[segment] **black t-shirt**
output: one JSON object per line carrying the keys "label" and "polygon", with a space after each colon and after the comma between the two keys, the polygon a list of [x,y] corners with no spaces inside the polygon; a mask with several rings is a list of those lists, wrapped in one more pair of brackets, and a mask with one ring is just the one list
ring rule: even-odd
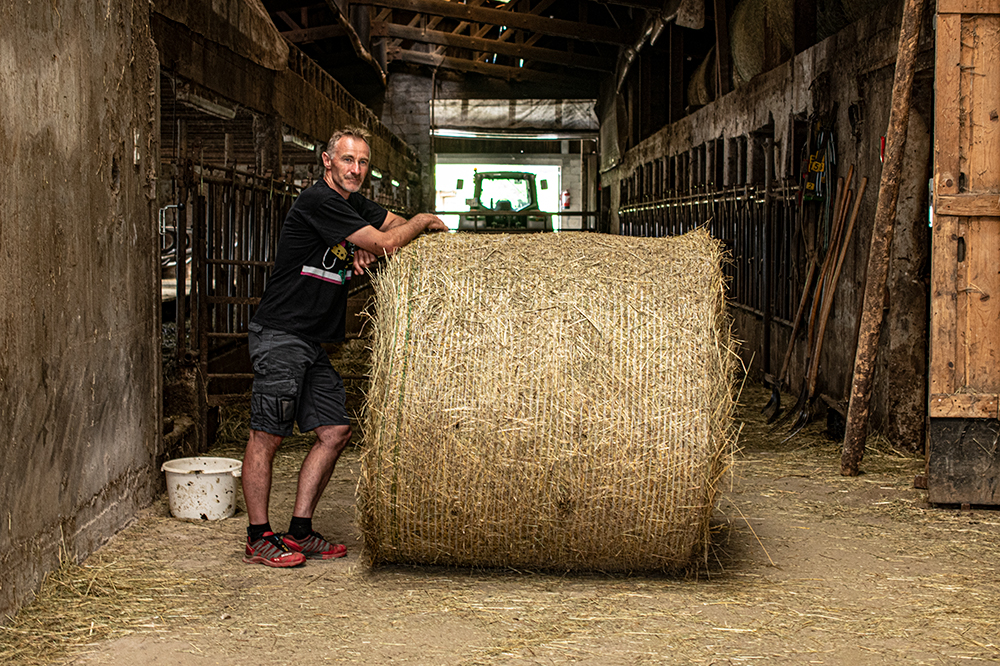
{"label": "black t-shirt", "polygon": [[348,249],[347,237],[368,224],[380,228],[388,214],[384,208],[354,192],[346,200],[322,179],[301,193],[290,209],[280,233],[275,263],[253,321],[257,324],[294,334],[304,339],[319,343],[343,340],[348,287],[352,272],[352,258]]}

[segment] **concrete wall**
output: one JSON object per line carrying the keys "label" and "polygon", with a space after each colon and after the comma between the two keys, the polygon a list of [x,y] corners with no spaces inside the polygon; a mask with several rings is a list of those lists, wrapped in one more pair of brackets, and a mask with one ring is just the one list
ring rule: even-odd
{"label": "concrete wall", "polygon": [[[838,157],[837,176],[846,176],[849,166],[855,166],[854,188],[863,176],[869,179],[851,246],[846,257],[820,363],[820,392],[836,398],[847,398],[851,382],[859,316],[864,292],[869,247],[881,173],[880,138],[887,133],[901,6],[895,1],[887,6],[678,122],[667,126],[624,154],[619,165],[602,175],[602,184],[610,196],[613,217],[620,206],[620,182],[647,163],[662,157],[682,154],[709,141],[746,137],[773,122],[776,146],[776,175],[797,178],[798,156],[792,153],[791,117],[807,118],[816,113],[831,113],[835,129]],[[923,29],[909,133],[907,165],[897,213],[897,228],[891,267],[888,308],[880,349],[878,385],[872,400],[873,432],[881,431],[899,448],[920,451],[924,444],[926,400],[927,339],[927,290],[929,235],[927,224],[927,186],[930,173],[931,82],[933,33],[929,19]],[[742,310],[734,312],[736,337],[744,341],[741,353],[754,379],[761,376],[762,325],[759,316]],[[771,369],[779,367],[788,342],[789,327],[781,325],[773,330]],[[806,364],[806,346],[801,337],[792,360],[791,386],[800,387]]]}
{"label": "concrete wall", "polygon": [[4,156],[0,168],[0,388],[0,621],[30,599],[46,572],[59,565],[60,556],[79,561],[127,523],[163,484],[155,464],[160,451],[160,357],[158,257],[152,182],[156,161],[156,112],[157,58],[150,36],[148,0],[55,1],[0,4],[0,142]]}
{"label": "concrete wall", "polygon": [[414,150],[420,163],[419,183],[420,187],[420,196],[418,200],[423,202],[422,210],[431,208],[434,202],[433,179],[432,143],[429,130],[431,123],[430,115],[432,83],[430,78],[403,73],[394,73],[388,77],[386,99],[383,109],[382,122]]}

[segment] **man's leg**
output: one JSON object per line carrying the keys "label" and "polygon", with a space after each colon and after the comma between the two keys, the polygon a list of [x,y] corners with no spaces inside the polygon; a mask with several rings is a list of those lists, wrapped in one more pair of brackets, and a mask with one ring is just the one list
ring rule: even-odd
{"label": "man's leg", "polygon": [[242,486],[249,519],[248,535],[244,558],[244,562],[262,564],[273,567],[286,567],[297,566],[305,562],[305,557],[300,553],[292,551],[271,529],[268,518],[269,497],[272,475],[272,465],[275,454],[282,441],[282,437],[257,430],[251,429],[242,468]]}
{"label": "man's leg", "polygon": [[242,466],[242,487],[250,525],[261,525],[269,522],[269,495],[271,487],[273,458],[283,439],[282,437],[261,431],[251,429]]}
{"label": "man's leg", "polygon": [[350,426],[344,425],[327,425],[314,428],[317,439],[300,468],[295,507],[288,532],[283,538],[285,544],[294,551],[310,559],[330,559],[344,557],[347,553],[345,545],[330,542],[312,529],[312,517],[318,502],[333,473],[337,460],[351,438]]}
{"label": "man's leg", "polygon": [[284,543],[292,549],[311,559],[328,559],[346,556],[346,546],[328,541],[312,529],[312,518],[320,498],[331,477],[338,459],[351,437],[350,420],[346,410],[346,394],[342,380],[331,364],[328,354],[317,344],[313,361],[306,373],[297,408],[296,419],[301,430],[315,432],[317,439],[302,464],[299,474],[295,505]]}
{"label": "man's leg", "polygon": [[296,498],[293,516],[303,518],[312,518],[315,508],[333,473],[337,460],[351,438],[351,427],[344,425],[336,426],[320,426],[315,429],[317,440],[304,460],[299,474]]}
{"label": "man's leg", "polygon": [[244,458],[241,478],[249,521],[244,561],[275,567],[296,566],[305,562],[305,556],[291,550],[269,524],[269,499],[272,482],[272,468],[274,457],[284,437],[293,431],[297,388],[311,361],[312,346],[290,335],[251,324],[249,328],[249,349],[254,371],[254,380],[251,407],[250,432]]}

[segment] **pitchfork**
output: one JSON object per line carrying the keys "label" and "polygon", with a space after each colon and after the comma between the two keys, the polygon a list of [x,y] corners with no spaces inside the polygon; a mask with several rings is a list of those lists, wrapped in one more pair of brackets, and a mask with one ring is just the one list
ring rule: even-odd
{"label": "pitchfork", "polygon": [[[848,246],[850,242],[863,195],[867,185],[867,178],[862,178],[848,225],[839,247],[839,251],[829,285],[824,287],[815,344],[806,383],[796,406],[798,417],[791,427],[791,431],[784,441],[788,441],[807,425],[811,419],[817,380],[819,363],[828,319]],[[848,189],[843,200],[843,210],[845,212],[852,196]],[[848,185],[853,172],[853,166],[847,180]],[[839,217],[842,224],[843,211]],[[834,245],[830,245],[832,254]]]}

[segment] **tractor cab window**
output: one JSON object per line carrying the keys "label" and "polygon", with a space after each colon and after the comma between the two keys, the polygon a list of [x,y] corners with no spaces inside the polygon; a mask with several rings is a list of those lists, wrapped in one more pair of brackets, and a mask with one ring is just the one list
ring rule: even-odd
{"label": "tractor cab window", "polygon": [[478,198],[483,207],[493,210],[506,210],[519,211],[532,204],[532,196],[531,187],[527,179],[520,178],[516,179],[501,178],[495,179],[485,178],[480,181],[481,189]]}

